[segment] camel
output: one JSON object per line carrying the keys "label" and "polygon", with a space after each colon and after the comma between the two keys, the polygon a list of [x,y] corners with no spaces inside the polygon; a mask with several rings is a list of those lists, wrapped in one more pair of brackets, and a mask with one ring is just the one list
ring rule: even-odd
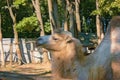
{"label": "camel", "polygon": [[39,37],[36,42],[38,46],[44,47],[45,48],[51,52],[52,58],[52,70],[53,80],[113,80],[113,71],[111,66],[113,58],[116,62],[115,56],[120,53],[120,32],[120,16],[116,16],[111,19],[111,20],[106,33],[105,36],[101,42],[97,47],[93,53],[89,55],[88,56],[84,55],[84,49],[82,46],[81,42],[77,39],[73,37],[71,33],[67,31],[63,31],[59,30],[55,31],[52,35],[44,36]]}

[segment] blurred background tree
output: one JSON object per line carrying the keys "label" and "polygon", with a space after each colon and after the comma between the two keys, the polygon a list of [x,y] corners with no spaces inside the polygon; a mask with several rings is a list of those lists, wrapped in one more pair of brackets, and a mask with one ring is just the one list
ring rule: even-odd
{"label": "blurred background tree", "polygon": [[[52,6],[51,8],[53,9],[52,15],[55,22],[54,23],[55,25],[59,25],[56,27],[61,28],[71,31],[72,33],[76,35],[77,28],[77,24],[76,19],[77,21],[76,12],[79,13],[80,17],[80,23],[79,25],[81,28],[80,32],[95,33],[97,32],[96,27],[96,15],[98,15],[100,16],[99,21],[100,19],[101,29],[103,28],[103,34],[106,30],[106,28],[108,23],[112,16],[117,15],[119,15],[120,9],[120,0],[114,0],[116,1],[108,0],[98,0],[99,7],[98,5],[98,8],[100,9],[96,9],[96,1],[94,0],[60,0],[62,1],[56,0],[51,0]],[[35,9],[32,3],[32,1],[28,0],[12,0],[14,1],[12,7],[16,7],[12,9],[16,14],[17,15],[16,20],[17,24],[17,28],[19,36],[19,37],[28,38],[35,38],[39,36],[40,30],[39,26],[40,24],[35,18],[35,17],[37,18],[35,11]],[[0,10],[2,17],[2,27],[3,37],[13,37],[12,21],[9,14],[7,9],[6,8],[6,1],[0,0]],[[40,4],[39,4],[41,12],[43,23],[45,34],[49,34],[51,33],[51,22],[49,14],[49,9],[48,0],[39,0]],[[33,17],[34,17],[34,19],[30,19]],[[27,24],[31,26],[26,26]],[[21,24],[25,24],[23,25],[19,25]],[[70,26],[71,26],[71,30],[70,30]],[[76,11],[77,9],[78,11],[78,12]],[[23,29],[23,26],[25,27]],[[79,6],[79,10],[78,8]],[[72,10],[72,14],[71,12]],[[71,22],[72,20],[72,24]],[[52,23],[53,25],[53,21]]]}

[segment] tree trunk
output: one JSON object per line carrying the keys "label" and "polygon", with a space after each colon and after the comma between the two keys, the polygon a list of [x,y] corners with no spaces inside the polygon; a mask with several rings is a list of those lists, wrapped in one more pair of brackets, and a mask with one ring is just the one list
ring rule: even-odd
{"label": "tree trunk", "polygon": [[74,16],[73,12],[71,13],[70,14],[70,22],[69,20],[70,26],[70,30],[72,33],[74,37],[75,35],[75,27],[74,23],[75,25],[74,20]]}
{"label": "tree trunk", "polygon": [[52,0],[48,0],[48,4],[49,14],[50,21],[51,29],[52,34],[55,28],[56,30],[57,28],[57,24],[55,22],[53,9],[53,5]]}
{"label": "tree trunk", "polygon": [[78,39],[78,36],[81,31],[81,26],[80,13],[80,0],[75,0],[75,4],[76,12],[76,21],[77,29],[76,36]]}
{"label": "tree trunk", "polygon": [[[96,15],[96,25],[97,33],[98,41],[98,45],[101,41],[101,24],[100,19],[100,15]],[[98,0],[96,0],[96,7],[97,11],[99,8],[99,4]]]}
{"label": "tree trunk", "polygon": [[2,35],[1,24],[1,13],[0,15],[0,47],[1,59],[1,66],[4,67],[5,67],[5,57],[3,47],[2,39]]}
{"label": "tree trunk", "polygon": [[57,0],[53,0],[53,8],[54,18],[56,25],[57,28],[60,28],[60,24],[58,11],[58,7]]}
{"label": "tree trunk", "polygon": [[68,13],[66,10],[65,14],[65,18],[64,25],[64,29],[65,31],[69,31],[68,20],[68,15],[67,17]]}
{"label": "tree trunk", "polygon": [[22,57],[19,45],[18,34],[16,28],[16,17],[13,13],[12,8],[9,4],[9,0],[7,0],[7,4],[10,15],[13,21],[13,28],[15,41],[16,52],[18,57],[18,64],[21,65],[22,63]]}
{"label": "tree trunk", "polygon": [[23,64],[22,61],[22,57],[19,45],[18,34],[16,28],[16,24],[13,25],[14,33],[15,43],[16,51],[18,58],[18,63],[19,65]]}
{"label": "tree trunk", "polygon": [[41,11],[40,8],[41,10],[40,5],[40,4],[39,0],[32,0],[32,3],[36,11],[35,12],[37,16],[40,26],[41,32],[40,30],[40,35],[42,36],[46,35],[45,34],[43,23]]}
{"label": "tree trunk", "polygon": [[73,6],[75,6],[68,0],[66,0],[67,5],[67,9],[69,13],[70,17],[69,23],[70,23],[69,27],[70,26],[69,28],[73,35],[74,37],[75,35],[75,25],[74,12]]}
{"label": "tree trunk", "polygon": [[68,20],[68,16],[69,14],[67,10],[66,2],[67,1],[63,0],[62,1],[63,5],[62,3],[65,13],[64,11],[64,29],[65,31],[69,31]]}
{"label": "tree trunk", "polygon": [[[40,4],[39,0],[32,0],[32,3],[36,11],[35,11],[39,22],[41,27],[42,32],[41,30],[41,36],[44,36],[45,35],[43,23],[41,12],[40,8],[41,10],[40,5]],[[44,58],[43,62],[44,60],[45,62],[49,60],[48,59],[46,56],[47,56],[46,52],[44,52],[43,60]],[[42,49],[43,49],[43,48],[42,47]]]}
{"label": "tree trunk", "polygon": [[101,32],[100,28],[101,30],[100,25],[99,15],[96,15],[96,27],[97,31],[98,43],[99,44],[101,40],[100,38],[101,34]]}

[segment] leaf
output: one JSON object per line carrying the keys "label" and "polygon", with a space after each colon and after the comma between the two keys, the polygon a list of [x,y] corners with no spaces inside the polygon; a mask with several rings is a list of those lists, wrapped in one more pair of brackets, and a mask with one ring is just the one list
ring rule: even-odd
{"label": "leaf", "polygon": [[29,31],[30,32],[38,27],[38,21],[36,17],[32,16],[28,17],[26,17],[21,20],[16,26],[16,29],[19,31],[17,32]]}
{"label": "leaf", "polygon": [[19,8],[19,5],[21,5],[25,6],[26,4],[26,0],[15,0],[13,3],[13,5],[17,8]]}

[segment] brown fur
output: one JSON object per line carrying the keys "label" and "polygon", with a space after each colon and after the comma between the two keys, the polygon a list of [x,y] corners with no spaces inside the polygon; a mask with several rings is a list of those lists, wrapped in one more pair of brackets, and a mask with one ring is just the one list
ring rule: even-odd
{"label": "brown fur", "polygon": [[[68,79],[77,80],[113,80],[111,64],[113,57],[116,62],[117,61],[114,57],[117,53],[118,55],[120,52],[120,17],[114,17],[110,22],[108,29],[104,38],[100,44],[95,50],[94,53],[91,54],[87,56],[85,56],[83,51],[82,48],[83,48],[82,45],[79,40],[76,39],[72,37],[70,33],[65,31],[61,31],[59,30],[55,32],[55,33],[50,36],[45,36],[38,38],[37,43],[38,45],[43,47],[49,50],[52,54],[52,67],[53,79],[56,80],[70,80]],[[114,55],[112,55],[113,53]]]}
{"label": "brown fur", "polygon": [[[76,80],[78,75],[78,70],[77,72],[76,65],[77,63],[82,64],[82,63],[84,59],[83,55],[84,57],[84,54],[82,52],[82,45],[79,40],[76,39],[72,37],[71,33],[70,32],[58,30],[57,32],[56,30],[54,34],[50,36],[48,40],[46,39],[42,39],[45,37],[42,37],[38,38],[38,39],[37,43],[41,45],[39,46],[41,46],[49,50],[52,54],[52,70],[53,76],[55,80],[73,79]],[[46,40],[44,44],[44,42],[40,44],[39,41],[41,40]]]}
{"label": "brown fur", "polygon": [[110,21],[111,33],[110,38],[111,36],[111,46],[112,60],[112,64],[113,74],[114,80],[120,80],[120,16],[117,16],[113,17],[114,18]]}

